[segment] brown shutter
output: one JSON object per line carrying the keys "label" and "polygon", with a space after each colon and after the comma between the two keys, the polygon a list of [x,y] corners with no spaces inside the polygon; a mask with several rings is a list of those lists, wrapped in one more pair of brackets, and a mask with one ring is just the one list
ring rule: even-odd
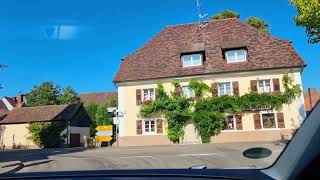
{"label": "brown shutter", "polygon": [[181,96],[182,88],[180,87],[175,87],[175,92],[176,96],[180,97]]}
{"label": "brown shutter", "polygon": [[238,81],[234,81],[233,83],[232,81],[233,91],[233,95],[237,95],[238,97],[239,93],[239,85]]}
{"label": "brown shutter", "polygon": [[159,98],[158,88],[155,88],[155,97],[156,99]]}
{"label": "brown shutter", "polygon": [[142,99],[141,101],[142,98],[141,93],[141,89],[136,89],[136,105],[141,105],[142,103]]}
{"label": "brown shutter", "polygon": [[273,80],[272,78],[273,86],[274,93],[280,93],[280,86],[279,79],[278,78],[274,78]]}
{"label": "brown shutter", "polygon": [[156,123],[157,125],[157,133],[159,134],[163,133],[163,120],[161,119],[157,119]]}
{"label": "brown shutter", "polygon": [[218,83],[212,83],[211,86],[212,95],[214,96],[218,96]]}
{"label": "brown shutter", "polygon": [[236,129],[238,130],[242,130],[243,129],[242,124],[242,117],[240,114],[235,116],[236,122]]}
{"label": "brown shutter", "polygon": [[255,113],[254,115],[253,113],[254,123],[255,129],[261,129],[261,123],[260,114],[259,113]]}
{"label": "brown shutter", "polygon": [[250,83],[251,91],[253,92],[257,92],[257,80],[251,80]]}
{"label": "brown shutter", "polygon": [[136,123],[136,130],[137,134],[142,134],[142,120],[137,120]]}
{"label": "brown shutter", "polygon": [[282,113],[277,113],[278,128],[285,128],[284,118],[284,114]]}

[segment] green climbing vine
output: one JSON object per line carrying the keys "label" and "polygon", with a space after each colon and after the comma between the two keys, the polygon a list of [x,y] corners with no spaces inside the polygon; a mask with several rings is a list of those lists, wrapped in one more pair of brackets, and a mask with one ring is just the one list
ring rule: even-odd
{"label": "green climbing vine", "polygon": [[[195,93],[196,99],[188,98],[174,92],[172,92],[168,95],[160,82],[158,85],[158,98],[150,103],[143,105],[140,110],[140,114],[142,117],[163,116],[166,118],[168,124],[167,129],[168,138],[174,142],[178,142],[184,135],[184,127],[187,120],[192,119],[203,143],[209,143],[212,136],[218,135],[224,127],[225,114],[240,114],[249,110],[270,109],[282,109],[283,104],[287,104],[294,100],[297,97],[301,95],[301,89],[299,85],[293,84],[293,79],[287,74],[285,74],[282,79],[282,83],[285,91],[282,93],[264,93],[260,94],[255,92],[250,92],[240,96],[236,95],[232,96],[205,96],[206,93],[211,91],[211,89],[208,85],[201,81],[191,80],[188,86],[193,89]],[[181,87],[179,81],[175,80],[171,84],[176,88]]]}

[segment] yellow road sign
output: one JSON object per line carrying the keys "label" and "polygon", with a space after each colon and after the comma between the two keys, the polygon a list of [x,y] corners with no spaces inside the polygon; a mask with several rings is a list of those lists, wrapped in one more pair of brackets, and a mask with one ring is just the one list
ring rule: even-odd
{"label": "yellow road sign", "polygon": [[112,131],[112,127],[114,126],[111,125],[107,125],[109,126],[97,126],[96,129],[98,131]]}
{"label": "yellow road sign", "polygon": [[95,137],[96,141],[103,142],[107,142],[112,140],[112,137],[108,136],[97,136]]}

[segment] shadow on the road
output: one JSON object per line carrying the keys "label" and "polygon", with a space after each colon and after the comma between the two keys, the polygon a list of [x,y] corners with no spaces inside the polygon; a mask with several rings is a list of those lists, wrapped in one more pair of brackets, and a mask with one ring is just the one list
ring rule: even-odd
{"label": "shadow on the road", "polygon": [[44,160],[49,159],[49,156],[61,154],[67,154],[71,153],[84,151],[84,148],[50,148],[48,149],[39,149],[19,150],[6,150],[0,151],[0,163],[2,162],[15,161],[20,161],[23,163],[31,161]]}

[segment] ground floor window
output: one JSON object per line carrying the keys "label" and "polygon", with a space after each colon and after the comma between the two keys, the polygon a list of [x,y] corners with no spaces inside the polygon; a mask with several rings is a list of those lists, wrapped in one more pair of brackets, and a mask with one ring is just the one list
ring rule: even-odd
{"label": "ground floor window", "polygon": [[227,117],[226,115],[224,130],[236,130],[236,126],[235,117],[234,115],[228,115]]}
{"label": "ground floor window", "polygon": [[155,127],[156,125],[155,120],[144,120],[144,129],[143,127],[144,131],[144,134],[151,134],[156,132],[156,127]]}
{"label": "ground floor window", "polygon": [[276,128],[276,121],[275,114],[273,113],[262,113],[261,115],[261,119],[262,127],[265,128]]}

